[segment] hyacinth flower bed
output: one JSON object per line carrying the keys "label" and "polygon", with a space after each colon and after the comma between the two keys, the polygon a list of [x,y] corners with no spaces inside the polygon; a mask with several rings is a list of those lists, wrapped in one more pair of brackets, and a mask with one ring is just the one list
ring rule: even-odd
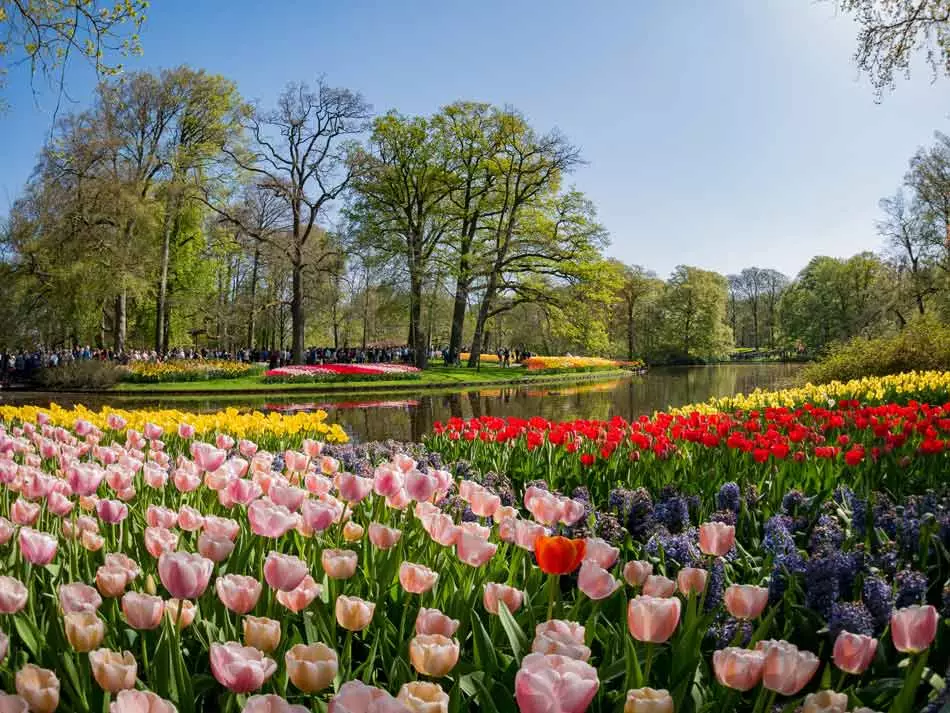
{"label": "hyacinth flower bed", "polygon": [[[783,431],[766,414],[722,414],[714,424],[688,426],[728,440],[737,431],[754,443],[749,449],[672,436],[677,417],[651,419],[671,441],[660,449],[627,445],[642,429],[618,422],[585,426],[531,422],[442,428],[424,444],[349,444],[322,415],[184,414],[0,408],[0,689],[0,711],[325,711],[642,712],[763,711],[937,713],[946,703],[950,554],[950,495],[938,476],[947,459],[940,435],[943,409],[920,404],[885,405],[885,414],[864,414],[862,404],[824,404],[827,414],[797,414]],[[802,421],[806,436],[783,457],[756,455],[759,435],[788,431]],[[624,441],[587,466],[580,458],[616,430]],[[881,418],[907,439],[886,452],[887,436],[862,423]],[[845,458],[857,441],[865,446],[864,458]],[[839,448],[832,458],[816,454],[818,447]],[[570,452],[552,431],[579,445]]]}
{"label": "hyacinth flower bed", "polygon": [[295,382],[326,382],[358,380],[387,380],[418,379],[422,372],[414,366],[399,364],[326,364],[322,365],[299,365],[282,367],[265,371],[264,380],[269,383]]}

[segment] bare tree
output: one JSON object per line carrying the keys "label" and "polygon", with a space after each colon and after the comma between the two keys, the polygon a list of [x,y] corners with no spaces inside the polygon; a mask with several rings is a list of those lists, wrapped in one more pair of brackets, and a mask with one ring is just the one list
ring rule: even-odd
{"label": "bare tree", "polygon": [[352,164],[348,161],[349,147],[347,140],[363,131],[370,114],[370,108],[361,95],[344,88],[328,87],[321,78],[315,90],[303,83],[290,85],[281,95],[275,110],[266,112],[256,108],[248,113],[244,122],[250,141],[249,146],[230,144],[222,148],[233,166],[250,177],[259,190],[273,194],[282,208],[280,229],[261,232],[255,225],[244,223],[244,214],[209,198],[208,203],[225,220],[233,223],[256,240],[274,245],[285,253],[290,265],[292,280],[290,305],[292,361],[302,363],[305,337],[304,272],[325,270],[338,256],[311,249],[315,236],[324,234],[317,226],[318,217],[324,215],[329,203],[339,197],[347,189],[353,176]]}

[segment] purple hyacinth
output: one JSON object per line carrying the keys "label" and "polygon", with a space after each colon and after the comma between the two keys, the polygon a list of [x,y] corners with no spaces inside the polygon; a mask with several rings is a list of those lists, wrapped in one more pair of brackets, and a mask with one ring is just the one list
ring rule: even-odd
{"label": "purple hyacinth", "polygon": [[750,622],[727,617],[715,623],[707,630],[706,637],[713,642],[714,648],[721,649],[731,646],[746,647],[751,640],[753,633],[753,627]]}
{"label": "purple hyacinth", "polygon": [[725,586],[725,570],[722,558],[717,558],[709,569],[708,581],[706,590],[704,607],[707,612],[715,610],[722,604]]}
{"label": "purple hyacinth", "polygon": [[701,555],[696,544],[696,531],[687,531],[686,533],[672,534],[665,532],[658,532],[651,537],[645,548],[646,552],[653,557],[659,557],[662,549],[663,556],[667,561],[671,560],[682,567],[693,566],[701,561]]}
{"label": "purple hyacinth", "polygon": [[839,563],[837,557],[832,555],[825,557],[816,557],[807,562],[805,575],[806,605],[818,613],[826,620],[830,617],[833,605],[838,599],[840,592]]}
{"label": "purple hyacinth", "polygon": [[862,592],[862,600],[872,617],[876,634],[880,634],[887,625],[894,608],[894,596],[890,585],[881,577],[874,575],[869,575],[864,580]]}
{"label": "purple hyacinth", "polygon": [[669,532],[676,534],[689,526],[689,507],[686,497],[673,493],[667,493],[657,502],[654,508],[654,517],[658,522],[666,527]]}
{"label": "purple hyacinth", "polygon": [[828,554],[839,551],[844,541],[844,533],[835,517],[824,514],[819,517],[815,527],[812,531],[808,549],[811,554]]}
{"label": "purple hyacinth", "polygon": [[741,492],[737,483],[733,482],[729,482],[722,485],[717,494],[717,506],[719,510],[728,510],[734,513],[738,513],[740,509],[741,496]]}
{"label": "purple hyacinth", "polygon": [[926,575],[910,569],[898,572],[895,578],[895,582],[897,593],[895,606],[899,609],[913,605],[923,604],[926,597],[928,583]]}
{"label": "purple hyacinth", "polygon": [[828,625],[830,635],[833,641],[842,631],[869,636],[874,635],[874,620],[868,608],[862,602],[838,602],[833,605]]}

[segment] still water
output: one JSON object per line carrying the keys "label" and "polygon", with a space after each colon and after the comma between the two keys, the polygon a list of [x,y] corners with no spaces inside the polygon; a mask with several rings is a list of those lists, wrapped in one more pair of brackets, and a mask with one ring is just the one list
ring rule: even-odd
{"label": "still water", "polygon": [[[528,417],[538,415],[551,420],[606,419],[616,415],[629,419],[643,414],[718,397],[751,391],[756,388],[774,389],[790,385],[800,364],[733,364],[716,366],[655,368],[644,375],[612,380],[590,381],[568,385],[483,388],[471,391],[372,394],[296,395],[212,397],[59,397],[52,399],[65,406],[80,401],[91,407],[112,406],[123,408],[173,408],[196,411],[207,411],[228,408],[288,411],[324,409],[356,440],[418,440],[430,430],[433,423],[455,417],[469,418],[482,415]],[[3,402],[49,404],[50,396],[7,393],[0,398]]]}

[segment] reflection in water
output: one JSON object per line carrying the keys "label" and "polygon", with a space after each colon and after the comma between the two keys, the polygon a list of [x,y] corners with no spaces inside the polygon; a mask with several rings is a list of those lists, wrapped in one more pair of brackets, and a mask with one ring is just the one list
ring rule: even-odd
{"label": "reflection in water", "polygon": [[[537,415],[552,420],[607,419],[617,414],[627,419],[676,406],[703,401],[713,397],[748,392],[756,388],[773,389],[788,386],[800,365],[790,364],[736,364],[704,367],[657,368],[642,376],[561,386],[496,388],[464,392],[427,392],[404,399],[400,394],[319,396],[319,400],[273,394],[258,398],[252,396],[180,398],[166,397],[137,398],[121,397],[62,398],[52,399],[64,405],[79,401],[96,408],[107,405],[125,408],[145,407],[205,411],[227,408],[274,410],[305,410],[324,409],[357,440],[419,440],[430,431],[433,421],[486,416],[513,416],[526,418]],[[51,398],[7,392],[0,395],[1,402],[49,404]]]}

